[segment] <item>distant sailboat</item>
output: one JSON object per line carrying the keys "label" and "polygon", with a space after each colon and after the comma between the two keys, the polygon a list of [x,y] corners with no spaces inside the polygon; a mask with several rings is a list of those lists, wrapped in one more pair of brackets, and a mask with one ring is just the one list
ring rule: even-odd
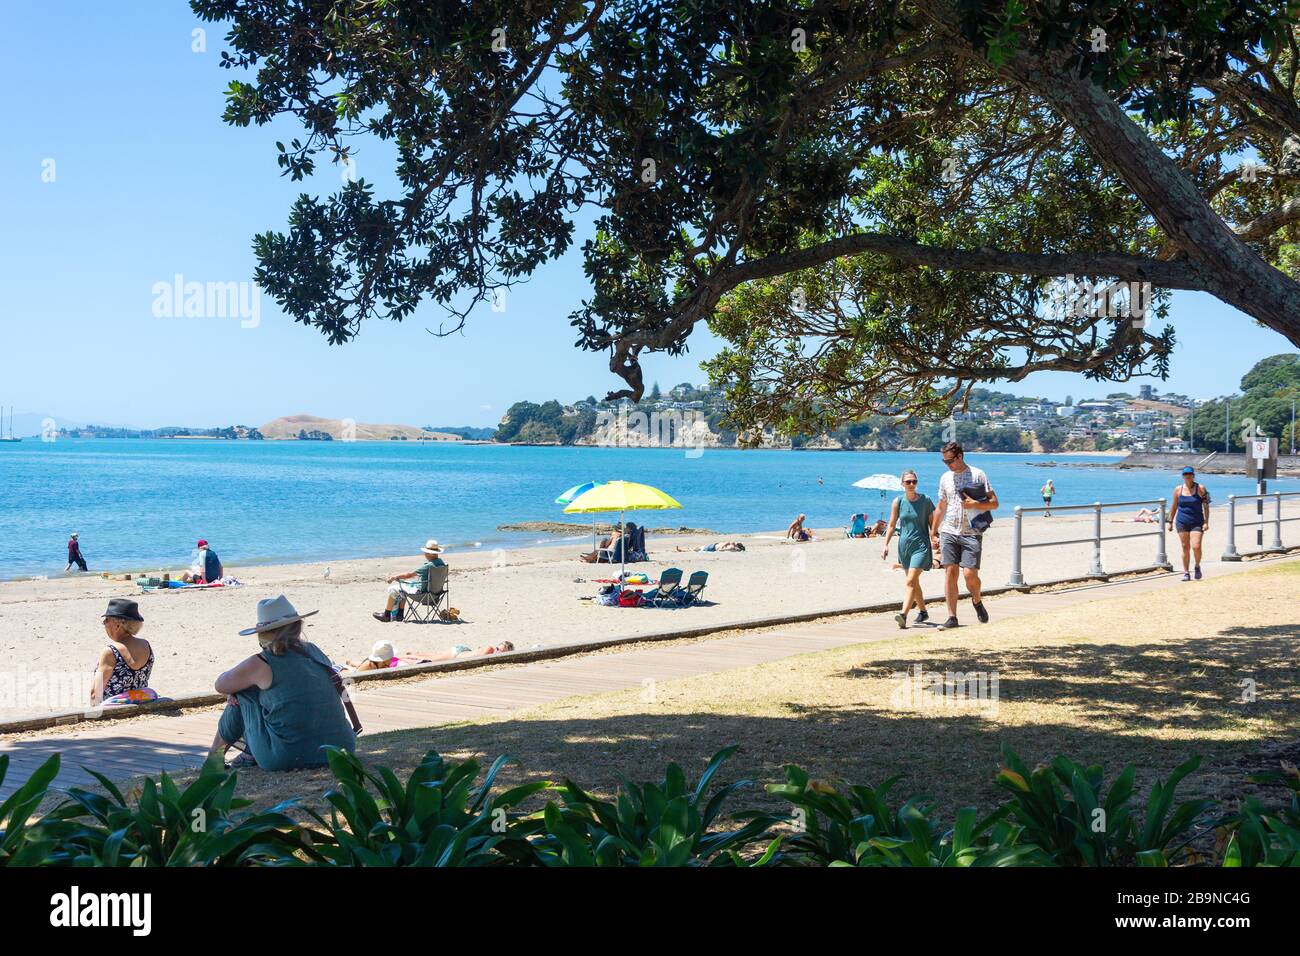
{"label": "distant sailboat", "polygon": [[9,412],[9,429],[7,438],[4,431],[3,410],[4,409],[0,408],[0,442],[21,442],[22,438],[13,436],[13,407],[11,406]]}

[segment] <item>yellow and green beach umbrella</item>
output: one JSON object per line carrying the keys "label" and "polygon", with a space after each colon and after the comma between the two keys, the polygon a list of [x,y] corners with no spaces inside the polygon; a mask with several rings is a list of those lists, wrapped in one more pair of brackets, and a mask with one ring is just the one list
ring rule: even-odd
{"label": "yellow and green beach umbrella", "polygon": [[[640,483],[623,481],[610,481],[598,485],[580,494],[566,505],[563,512],[573,514],[579,513],[620,512],[620,526],[626,511],[679,509],[683,506],[668,494],[654,487]],[[624,558],[622,569],[625,574],[626,549],[622,549]]]}

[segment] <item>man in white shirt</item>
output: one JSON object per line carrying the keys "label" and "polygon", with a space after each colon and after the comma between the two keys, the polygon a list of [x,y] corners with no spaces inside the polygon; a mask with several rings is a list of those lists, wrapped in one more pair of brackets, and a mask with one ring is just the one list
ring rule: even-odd
{"label": "man in white shirt", "polygon": [[940,629],[956,628],[959,624],[956,615],[958,592],[958,570],[962,571],[978,620],[987,624],[988,614],[981,601],[979,570],[982,546],[982,532],[992,520],[985,514],[998,508],[998,500],[983,470],[965,465],[963,448],[958,442],[949,442],[940,450],[948,470],[940,479],[937,504],[932,523],[932,547],[940,554],[945,573],[945,590],[948,618]]}

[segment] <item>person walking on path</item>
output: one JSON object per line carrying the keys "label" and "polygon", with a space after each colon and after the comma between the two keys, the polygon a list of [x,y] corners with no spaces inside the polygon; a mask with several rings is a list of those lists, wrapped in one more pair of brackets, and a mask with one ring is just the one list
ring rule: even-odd
{"label": "person walking on path", "polygon": [[905,594],[901,612],[894,617],[900,628],[907,628],[907,613],[914,604],[917,609],[916,624],[925,624],[928,620],[920,579],[921,573],[933,567],[929,528],[936,507],[930,497],[917,493],[918,475],[909,469],[900,475],[905,492],[892,502],[890,519],[881,554],[882,560],[888,560],[889,544],[897,528],[899,532],[898,560],[906,575]]}
{"label": "person walking on path", "polygon": [[1190,581],[1193,575],[1189,570],[1189,559],[1194,557],[1194,578],[1199,581],[1202,577],[1201,564],[1203,535],[1208,531],[1210,515],[1210,497],[1205,487],[1196,481],[1194,468],[1189,466],[1182,469],[1182,482],[1174,489],[1172,499],[1175,507],[1170,511],[1167,521],[1169,530],[1177,530],[1182,551],[1183,581]]}
{"label": "person walking on path", "polygon": [[1045,506],[1045,517],[1051,517],[1051,503],[1055,493],[1053,481],[1049,478],[1040,490]]}
{"label": "person walking on path", "polygon": [[989,513],[998,507],[998,499],[983,470],[965,465],[963,447],[958,442],[948,442],[940,451],[948,470],[940,479],[937,505],[932,522],[932,546],[939,551],[945,574],[945,590],[948,618],[939,628],[946,629],[958,627],[957,610],[959,569],[964,578],[978,621],[987,624],[989,616],[981,601],[979,569],[981,560],[982,533],[993,521]]}
{"label": "person walking on path", "polygon": [[80,550],[78,533],[74,532],[70,534],[67,546],[68,563],[65,569],[65,573],[71,570],[74,564],[77,565],[80,571],[84,572],[88,570],[87,563]]}

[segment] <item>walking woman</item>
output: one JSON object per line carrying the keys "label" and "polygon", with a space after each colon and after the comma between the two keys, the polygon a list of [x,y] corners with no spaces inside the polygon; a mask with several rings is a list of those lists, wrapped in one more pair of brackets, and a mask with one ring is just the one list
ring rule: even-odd
{"label": "walking woman", "polygon": [[1182,471],[1182,481],[1174,490],[1172,499],[1174,506],[1168,515],[1168,528],[1178,532],[1182,551],[1183,581],[1190,581],[1193,575],[1189,571],[1189,556],[1194,556],[1194,576],[1196,580],[1202,579],[1201,562],[1203,534],[1208,531],[1210,514],[1210,497],[1205,487],[1196,481],[1194,468],[1186,466]]}
{"label": "walking woman", "polygon": [[916,472],[909,470],[900,475],[905,492],[892,502],[890,518],[881,555],[883,561],[888,559],[889,544],[897,529],[899,535],[898,560],[906,575],[905,594],[901,612],[894,616],[900,628],[907,628],[907,614],[913,605],[918,609],[916,624],[923,624],[928,621],[920,580],[921,572],[932,569],[932,554],[929,527],[935,508],[933,500],[917,491],[918,482]]}

